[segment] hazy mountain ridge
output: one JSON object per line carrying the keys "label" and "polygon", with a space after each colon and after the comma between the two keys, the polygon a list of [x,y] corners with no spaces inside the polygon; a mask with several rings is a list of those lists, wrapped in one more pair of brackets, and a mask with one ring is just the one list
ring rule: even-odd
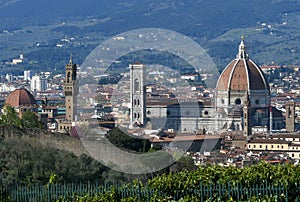
{"label": "hazy mountain ridge", "polygon": [[[299,0],[254,0],[250,1],[242,0],[229,0],[225,1],[219,0],[212,1],[206,0],[184,0],[180,1],[164,0],[136,0],[132,1],[116,0],[109,1],[103,0],[87,0],[83,1],[77,0],[52,1],[48,0],[21,0],[7,1],[0,1],[0,49],[5,51],[0,54],[0,61],[6,61],[21,54],[33,52],[48,52],[56,46],[63,37],[73,37],[77,39],[88,38],[88,40],[81,40],[79,44],[55,50],[56,55],[61,51],[64,58],[66,52],[76,52],[71,50],[78,47],[82,50],[77,54],[84,58],[90,50],[106,38],[130,30],[140,28],[162,28],[177,31],[191,37],[207,49],[210,55],[215,58],[219,66],[223,66],[235,56],[241,35],[246,35],[247,45],[251,54],[263,64],[270,64],[273,60],[278,59],[278,63],[283,64],[300,62],[296,55],[300,44],[298,28],[300,24],[300,11]],[[63,68],[63,62],[56,61],[50,68]],[[277,57],[284,54],[289,54],[284,57]],[[37,58],[30,58],[41,63]],[[37,43],[40,47],[34,47]]]}
{"label": "hazy mountain ridge", "polygon": [[232,0],[223,1],[219,0],[212,1],[204,0],[193,1],[193,0],[176,1],[166,0],[148,0],[130,1],[114,0],[110,1],[102,0],[87,0],[83,1],[77,0],[52,1],[48,0],[18,0],[13,1],[4,1],[0,6],[0,17],[7,20],[0,26],[20,26],[24,23],[33,24],[53,23],[53,21],[70,19],[80,17],[94,16],[100,18],[109,16],[113,17],[113,25],[122,21],[127,25],[131,27],[137,26],[144,27],[154,25],[162,27],[168,27],[170,23],[175,24],[176,28],[180,22],[184,21],[187,23],[186,26],[205,25],[209,26],[211,24],[222,27],[227,23],[226,27],[231,28],[239,26],[247,26],[252,25],[259,21],[267,21],[278,20],[279,15],[288,12],[294,12],[299,10],[296,5],[298,1],[280,1],[258,0],[247,1],[243,0],[236,1]]}

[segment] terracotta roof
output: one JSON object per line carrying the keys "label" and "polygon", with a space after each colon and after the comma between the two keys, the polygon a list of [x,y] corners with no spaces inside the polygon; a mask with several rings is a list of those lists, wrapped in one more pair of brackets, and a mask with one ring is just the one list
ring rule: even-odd
{"label": "terracotta roof", "polygon": [[230,63],[226,67],[221,74],[217,83],[216,90],[223,90],[227,91],[232,90],[239,91],[239,90],[243,91],[250,90],[269,90],[269,85],[265,77],[263,72],[260,67],[255,64],[252,60],[247,57],[249,56],[245,53],[244,46],[244,42],[242,41],[239,51],[243,56],[240,55]]}
{"label": "terracotta roof", "polygon": [[271,139],[254,139],[252,140],[251,140],[247,143],[254,143],[269,144],[287,144],[291,143],[285,140]]}
{"label": "terracotta roof", "polygon": [[300,134],[295,134],[297,133],[293,134],[275,134],[270,137],[272,138],[300,138]]}
{"label": "terracotta roof", "polygon": [[269,88],[269,84],[268,84],[262,71],[252,60],[248,59],[235,59],[226,67],[219,78],[217,85],[217,90],[244,90],[242,91],[249,90],[268,90]]}
{"label": "terracotta roof", "polygon": [[36,104],[36,101],[32,94],[27,90],[23,87],[22,87],[15,90],[9,94],[5,102],[5,105],[8,105],[14,107],[25,105],[32,105]]}

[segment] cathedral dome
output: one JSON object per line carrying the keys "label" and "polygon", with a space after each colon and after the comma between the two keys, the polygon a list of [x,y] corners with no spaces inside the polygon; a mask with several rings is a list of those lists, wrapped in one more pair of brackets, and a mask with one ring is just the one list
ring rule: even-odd
{"label": "cathedral dome", "polygon": [[244,91],[261,90],[265,90],[269,91],[269,85],[262,71],[259,66],[254,63],[251,59],[249,59],[246,53],[246,47],[244,43],[243,37],[239,47],[239,52],[236,58],[230,63],[226,67],[221,74],[218,80],[216,88],[217,91]]}
{"label": "cathedral dome", "polygon": [[27,105],[32,105],[36,104],[36,101],[32,94],[27,90],[23,87],[19,87],[21,88],[18,88],[9,94],[5,102],[5,105],[8,105],[14,107],[22,106]]}

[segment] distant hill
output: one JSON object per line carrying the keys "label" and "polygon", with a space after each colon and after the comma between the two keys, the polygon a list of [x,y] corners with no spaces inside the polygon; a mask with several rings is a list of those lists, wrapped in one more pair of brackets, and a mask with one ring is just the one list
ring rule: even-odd
{"label": "distant hill", "polygon": [[105,31],[118,33],[131,29],[145,27],[159,27],[171,29],[185,33],[200,36],[208,35],[212,37],[234,28],[245,28],[254,25],[259,22],[275,22],[279,20],[281,15],[285,13],[291,13],[299,11],[298,1],[292,0],[279,0],[275,1],[265,0],[253,0],[249,1],[243,0],[235,1],[237,0],[217,0],[213,1],[207,0],[185,0],[181,1],[163,0],[129,0],[87,0],[83,1],[79,0],[65,0],[61,1],[39,0],[4,0],[0,5],[1,29],[21,27],[25,25],[43,25],[61,21],[85,17],[110,18],[104,23],[100,23],[94,26],[102,26]]}
{"label": "distant hill", "polygon": [[[241,35],[245,35],[250,56],[262,64],[270,64],[274,62],[284,65],[295,64],[300,64],[300,60],[297,55],[300,44],[300,33],[298,29],[300,25],[300,0],[253,0],[249,1],[243,0],[183,0],[179,1],[167,0],[85,0],[65,0],[61,1],[39,0],[1,0],[0,5],[0,61],[6,61],[21,53],[30,55],[46,69],[63,69],[64,62],[59,59],[55,62],[41,61],[45,54],[51,58],[56,58],[59,53],[63,59],[69,53],[78,51],[79,62],[83,62],[86,55],[98,44],[104,39],[113,35],[134,29],[154,27],[174,30],[191,37],[203,46],[213,58],[216,64],[221,68],[234,58]],[[76,38],[89,37],[90,41],[81,43],[81,47],[73,46],[53,51],[56,42],[66,36],[71,36]],[[37,43],[46,45],[37,49],[33,47]],[[41,53],[41,57],[35,53]],[[56,52],[53,56],[51,52]]]}

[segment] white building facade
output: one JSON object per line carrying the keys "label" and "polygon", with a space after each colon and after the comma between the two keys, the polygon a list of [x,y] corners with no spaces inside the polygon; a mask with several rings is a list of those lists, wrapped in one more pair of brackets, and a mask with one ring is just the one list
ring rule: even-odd
{"label": "white building facade", "polygon": [[32,76],[31,81],[31,91],[34,92],[42,92],[47,90],[47,84],[48,86],[47,78],[46,80],[43,76],[39,75],[34,75],[36,76]]}

